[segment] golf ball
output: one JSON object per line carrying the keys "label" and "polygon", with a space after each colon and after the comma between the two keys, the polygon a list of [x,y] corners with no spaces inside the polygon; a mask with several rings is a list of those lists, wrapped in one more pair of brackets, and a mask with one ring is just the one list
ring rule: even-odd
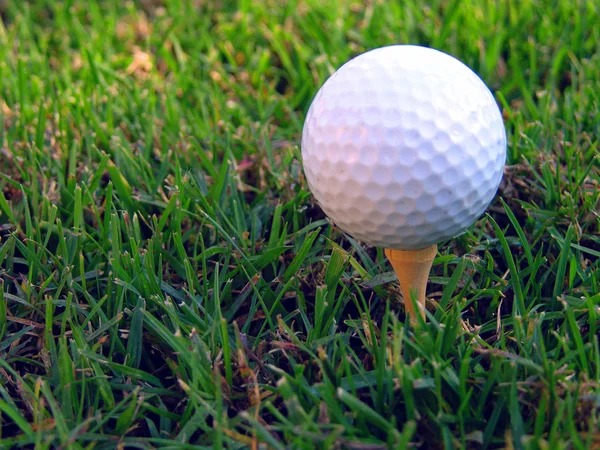
{"label": "golf ball", "polygon": [[311,104],[304,125],[301,144],[304,169],[310,189],[326,214],[343,230],[357,239],[382,247],[405,250],[425,248],[460,234],[484,212],[494,197],[501,180],[506,159],[506,135],[501,113],[491,92],[473,71],[457,59],[434,49],[407,45],[395,45],[369,51],[347,62],[324,83]]}

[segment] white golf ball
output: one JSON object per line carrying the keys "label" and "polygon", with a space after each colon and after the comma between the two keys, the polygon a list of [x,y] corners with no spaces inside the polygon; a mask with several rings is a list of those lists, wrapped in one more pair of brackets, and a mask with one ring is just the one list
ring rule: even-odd
{"label": "white golf ball", "polygon": [[484,212],[494,197],[501,180],[506,159],[506,134],[501,113],[491,92],[474,72],[458,60],[440,51],[418,46],[395,45],[366,52],[343,65],[323,85],[312,102],[304,125],[301,145],[304,169],[310,189],[326,214],[344,231],[358,239],[381,247],[406,250],[425,248],[460,234]]}

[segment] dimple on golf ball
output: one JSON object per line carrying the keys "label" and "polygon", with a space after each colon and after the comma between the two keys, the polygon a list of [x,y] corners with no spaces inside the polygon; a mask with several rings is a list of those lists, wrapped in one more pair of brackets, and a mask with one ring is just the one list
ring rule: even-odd
{"label": "dimple on golf ball", "polygon": [[366,52],[343,65],[323,85],[312,102],[304,125],[301,144],[304,169],[310,189],[326,214],[343,230],[357,239],[382,247],[405,250],[425,248],[458,235],[471,225],[488,207],[498,189],[506,159],[506,134],[501,113],[492,94],[480,78],[462,62],[440,51],[419,46],[395,45]]}

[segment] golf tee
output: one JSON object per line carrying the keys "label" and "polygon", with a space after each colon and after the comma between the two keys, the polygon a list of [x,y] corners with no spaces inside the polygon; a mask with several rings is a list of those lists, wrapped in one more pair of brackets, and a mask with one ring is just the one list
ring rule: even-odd
{"label": "golf tee", "polygon": [[410,322],[413,324],[417,322],[417,316],[413,306],[411,293],[416,291],[417,306],[420,310],[419,312],[424,319],[425,315],[426,287],[431,267],[437,251],[437,245],[433,245],[424,249],[410,250],[385,249],[385,253],[391,264],[398,278],[403,295],[406,310],[410,317]]}

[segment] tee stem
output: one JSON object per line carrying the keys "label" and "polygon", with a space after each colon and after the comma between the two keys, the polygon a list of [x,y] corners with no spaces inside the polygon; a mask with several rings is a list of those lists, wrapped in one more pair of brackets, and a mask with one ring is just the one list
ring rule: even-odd
{"label": "tee stem", "polygon": [[433,245],[425,249],[411,250],[385,249],[385,253],[394,269],[400,283],[400,287],[403,294],[406,311],[409,315],[412,326],[418,322],[418,318],[415,312],[411,294],[414,290],[416,293],[417,305],[422,318],[425,319],[426,287],[431,267],[437,251],[437,245]]}

